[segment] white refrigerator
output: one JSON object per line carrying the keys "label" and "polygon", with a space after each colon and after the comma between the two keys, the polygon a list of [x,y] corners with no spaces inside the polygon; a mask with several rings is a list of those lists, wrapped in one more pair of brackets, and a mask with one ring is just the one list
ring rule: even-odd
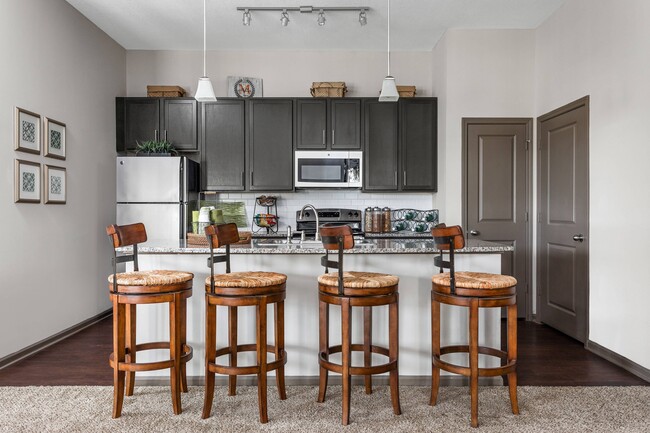
{"label": "white refrigerator", "polygon": [[117,224],[121,225],[139,222],[144,223],[149,241],[177,241],[186,237],[186,233],[191,230],[191,222],[189,216],[191,206],[196,203],[200,186],[199,177],[199,164],[185,157],[118,156],[116,162],[117,196]]}

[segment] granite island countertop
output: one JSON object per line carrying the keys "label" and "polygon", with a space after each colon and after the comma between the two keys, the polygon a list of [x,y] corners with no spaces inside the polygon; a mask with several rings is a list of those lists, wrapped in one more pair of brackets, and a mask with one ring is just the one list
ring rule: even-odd
{"label": "granite island countertop", "polygon": [[[353,249],[345,250],[345,254],[430,254],[439,252],[432,239],[373,239],[361,240]],[[310,243],[301,245],[299,241],[295,241],[291,244],[282,243],[274,244],[272,242],[283,242],[282,239],[275,238],[271,241],[263,239],[253,239],[250,245],[236,245],[231,247],[231,254],[324,254],[325,250],[321,244]],[[176,242],[152,240],[138,245],[138,254],[209,254],[209,248],[192,246],[183,241]],[[498,243],[473,239],[467,239],[465,248],[454,251],[461,254],[490,253],[502,253],[515,251],[512,246]],[[117,249],[119,252],[126,253],[130,252],[130,247]],[[222,253],[226,250],[222,248],[214,251]]]}

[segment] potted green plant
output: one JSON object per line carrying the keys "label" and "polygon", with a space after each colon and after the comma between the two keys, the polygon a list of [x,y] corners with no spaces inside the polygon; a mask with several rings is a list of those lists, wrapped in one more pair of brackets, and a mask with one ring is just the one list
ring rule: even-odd
{"label": "potted green plant", "polygon": [[167,156],[176,155],[178,152],[171,143],[165,140],[162,141],[152,140],[142,142],[138,142],[136,148],[136,155],[161,156]]}

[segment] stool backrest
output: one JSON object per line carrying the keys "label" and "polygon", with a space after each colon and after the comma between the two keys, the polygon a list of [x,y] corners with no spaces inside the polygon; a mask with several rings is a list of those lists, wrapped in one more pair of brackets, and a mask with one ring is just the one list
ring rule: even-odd
{"label": "stool backrest", "polygon": [[[440,250],[440,254],[438,257],[434,257],[434,265],[439,267],[440,273],[442,273],[444,268],[450,269],[450,290],[451,294],[455,294],[455,280],[454,257],[454,251],[463,248],[465,245],[465,241],[461,227],[457,225],[448,227],[443,223],[435,226],[431,231],[436,247]],[[443,261],[443,251],[449,251],[449,261]]]}
{"label": "stool backrest", "polygon": [[[208,258],[207,265],[211,271],[211,294],[215,294],[214,279],[214,263],[226,262],[226,273],[230,273],[230,245],[239,241],[240,237],[236,224],[232,223],[227,224],[211,225],[205,227],[205,233],[208,240],[210,251],[210,257]],[[215,256],[214,249],[222,247],[225,246],[225,255],[219,255]]]}
{"label": "stool backrest", "polygon": [[[343,295],[343,250],[354,248],[354,239],[351,227],[345,224],[333,224],[324,224],[319,230],[324,248],[326,249],[326,253],[321,259],[321,265],[325,267],[325,272],[328,273],[330,267],[338,270],[338,294]],[[329,261],[329,250],[338,250],[338,261]]]}
{"label": "stool backrest", "polygon": [[[134,224],[119,226],[115,224],[107,226],[106,231],[107,235],[111,238],[113,246],[113,256],[112,260],[113,270],[113,292],[117,294],[117,264],[133,261],[135,271],[139,271],[138,262],[138,255],[137,244],[142,243],[147,241],[147,236],[145,227],[143,223],[134,223]],[[133,246],[133,253],[129,255],[125,255],[117,256],[117,247]]]}

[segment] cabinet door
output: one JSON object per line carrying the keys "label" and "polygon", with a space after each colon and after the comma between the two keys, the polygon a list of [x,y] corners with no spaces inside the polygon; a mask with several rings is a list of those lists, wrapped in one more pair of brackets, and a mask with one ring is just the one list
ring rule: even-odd
{"label": "cabinet door", "polygon": [[186,151],[194,151],[198,150],[197,118],[197,102],[194,98],[182,99],[175,98],[173,99],[162,99],[163,115],[161,139],[169,141],[177,150]]}
{"label": "cabinet door", "polygon": [[327,100],[323,99],[296,99],[296,148],[301,149],[312,150],[316,149],[323,150],[327,148]]}
{"label": "cabinet door", "polygon": [[288,191],[293,190],[293,101],[285,99],[263,100],[254,100],[249,100],[249,146],[250,190],[279,191]]}
{"label": "cabinet door", "polygon": [[221,191],[245,190],[245,104],[243,100],[223,101],[201,103],[201,154],[202,186],[204,190]]}
{"label": "cabinet door", "polygon": [[160,139],[160,101],[156,98],[117,98],[117,151],[136,150],[138,142]]}
{"label": "cabinet door", "polygon": [[402,190],[423,191],[437,191],[437,99],[404,99],[399,101],[400,119],[399,125],[400,129],[402,174],[400,183]]}
{"label": "cabinet door", "polygon": [[365,147],[364,158],[364,191],[394,191],[398,189],[398,130],[397,126],[398,118],[398,103],[384,102],[378,102],[378,100],[365,100],[364,105],[364,143]]}
{"label": "cabinet door", "polygon": [[361,101],[352,99],[351,100],[343,99],[339,100],[333,98],[330,102],[331,136],[331,148],[338,150],[360,150],[362,142],[361,139]]}

